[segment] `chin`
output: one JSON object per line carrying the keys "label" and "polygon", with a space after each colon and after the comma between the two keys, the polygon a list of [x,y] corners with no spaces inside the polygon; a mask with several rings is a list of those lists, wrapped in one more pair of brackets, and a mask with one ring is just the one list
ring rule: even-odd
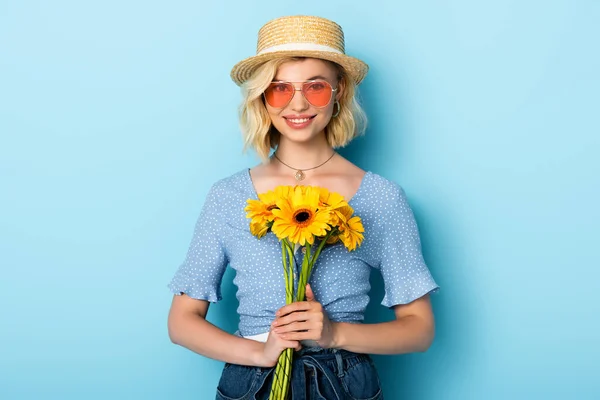
{"label": "chin", "polygon": [[275,126],[278,132],[280,132],[281,136],[288,140],[292,142],[305,143],[315,139],[324,134],[325,126],[317,126],[317,125],[305,128],[306,129],[296,129],[290,128],[284,121],[283,126]]}
{"label": "chin", "polygon": [[291,142],[302,143],[306,143],[311,141],[315,139],[321,135],[318,133],[313,132],[289,131],[285,130],[282,132],[280,131],[281,136],[287,140]]}

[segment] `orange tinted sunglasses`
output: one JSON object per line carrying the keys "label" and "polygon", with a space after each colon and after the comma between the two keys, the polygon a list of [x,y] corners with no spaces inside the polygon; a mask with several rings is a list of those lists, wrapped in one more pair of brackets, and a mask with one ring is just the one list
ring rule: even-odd
{"label": "orange tinted sunglasses", "polygon": [[[317,108],[321,108],[325,107],[330,103],[337,88],[334,89],[327,81],[321,80],[310,80],[312,81],[299,82],[273,81],[264,92],[265,101],[273,108],[284,108],[290,103],[296,91],[300,91],[308,103]],[[301,89],[297,89],[292,83],[302,83]]]}

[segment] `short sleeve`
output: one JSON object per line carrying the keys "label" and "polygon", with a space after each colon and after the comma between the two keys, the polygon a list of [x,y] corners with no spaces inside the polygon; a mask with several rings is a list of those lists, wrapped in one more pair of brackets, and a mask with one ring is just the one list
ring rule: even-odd
{"label": "short sleeve", "polygon": [[223,245],[222,227],[224,223],[219,200],[218,189],[213,185],[208,194],[195,226],[194,232],[185,260],[179,267],[168,286],[172,293],[178,295],[184,293],[193,298],[215,302],[222,300],[220,289],[222,278],[228,263],[225,249]]}
{"label": "short sleeve", "polygon": [[391,307],[398,304],[407,304],[419,298],[428,293],[438,291],[439,287],[434,280],[423,258],[419,233],[413,212],[408,203],[404,190],[398,185],[394,184],[385,213],[386,217],[382,227],[382,235],[379,242],[381,246],[380,251],[381,257],[379,265],[385,288],[385,294],[381,304],[387,307]]}

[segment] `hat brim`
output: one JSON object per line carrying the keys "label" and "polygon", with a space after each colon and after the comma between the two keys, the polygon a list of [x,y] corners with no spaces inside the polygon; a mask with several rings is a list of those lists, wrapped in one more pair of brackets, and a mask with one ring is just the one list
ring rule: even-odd
{"label": "hat brim", "polygon": [[283,50],[254,56],[243,60],[237,63],[232,69],[230,75],[232,80],[239,86],[249,79],[258,67],[268,61],[284,57],[304,57],[322,59],[336,63],[342,66],[352,80],[358,85],[363,80],[368,71],[368,65],[359,59],[343,54],[332,52],[309,50]]}

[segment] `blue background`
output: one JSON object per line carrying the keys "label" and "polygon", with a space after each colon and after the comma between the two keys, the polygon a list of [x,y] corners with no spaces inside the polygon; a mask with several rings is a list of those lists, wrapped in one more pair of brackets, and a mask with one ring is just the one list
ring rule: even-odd
{"label": "blue background", "polygon": [[[598,327],[600,188],[599,134],[600,8],[599,1],[444,1],[392,2],[304,1],[296,5],[287,2],[109,1],[5,1],[0,2],[0,321],[0,399],[210,399],[223,365],[169,343],[166,324],[171,298],[166,285],[186,253],[194,224],[211,182],[258,162],[253,154],[242,155],[237,115],[240,93],[227,75],[236,62],[254,53],[257,30],[269,19],[289,14],[316,14],[333,19],[345,27],[347,52],[367,61],[372,68],[360,91],[371,123],[367,134],[342,152],[360,166],[400,183],[407,192],[421,231],[425,257],[442,290],[432,297],[437,324],[437,338],[428,353],[376,357],[387,399],[600,399]],[[229,272],[222,285],[226,300],[211,308],[208,319],[232,332],[236,326],[234,286]],[[378,304],[382,296],[380,277],[373,275],[374,290],[368,321],[385,321],[393,316]]]}

